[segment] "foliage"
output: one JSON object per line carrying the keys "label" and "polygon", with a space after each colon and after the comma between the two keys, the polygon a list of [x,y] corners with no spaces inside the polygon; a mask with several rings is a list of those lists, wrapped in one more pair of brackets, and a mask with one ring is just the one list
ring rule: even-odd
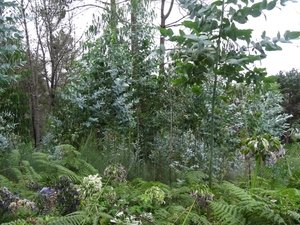
{"label": "foliage", "polygon": [[0,213],[1,217],[4,217],[5,214],[11,210],[10,206],[12,202],[16,202],[20,199],[19,196],[15,195],[8,190],[8,188],[4,187],[3,186],[0,190]]}
{"label": "foliage", "polygon": [[[167,50],[163,45],[158,52],[154,47],[153,28],[150,24],[152,13],[147,10],[147,1],[127,2],[110,8],[106,4],[104,13],[100,17],[94,16],[94,20],[87,33],[88,40],[82,45],[85,52],[82,58],[68,72],[70,85],[55,95],[55,111],[49,117],[42,148],[38,152],[27,146],[16,145],[14,141],[3,141],[0,158],[0,183],[7,188],[0,196],[5,222],[13,224],[172,224],[295,224],[300,222],[299,207],[299,146],[282,146],[279,140],[289,126],[286,121],[289,117],[280,105],[282,96],[276,84],[270,84],[274,77],[266,77],[265,69],[252,67],[254,62],[265,57],[267,51],[280,49],[279,42],[286,42],[299,36],[299,32],[290,31],[271,39],[263,33],[259,42],[252,41],[252,29],[239,29],[237,23],[245,23],[248,16],[256,17],[276,6],[277,0],[256,3],[229,1],[216,1],[208,5],[193,1],[180,0],[181,5],[189,12],[190,19],[183,22],[184,28],[176,36],[170,28],[160,27],[160,34],[175,43],[174,51],[170,52],[171,62],[161,73],[157,73],[158,58],[156,53]],[[0,118],[0,123],[8,134],[15,129],[13,125],[4,126],[12,114],[6,114]],[[19,199],[33,199],[35,210],[28,209],[24,200],[18,205]],[[11,107],[12,102],[27,102],[26,98],[6,102],[1,107]],[[27,110],[19,105],[13,109],[20,112],[17,117],[24,115]],[[17,93],[14,87],[3,91],[5,95]],[[61,45],[60,40],[53,36],[53,44]],[[69,2],[65,2],[61,6],[64,13]],[[231,180],[237,184],[226,182],[229,171]],[[57,13],[54,20],[65,17]],[[62,39],[69,36],[61,31]]]}
{"label": "foliage", "polygon": [[80,187],[80,197],[81,195],[83,199],[88,197],[89,198],[94,196],[92,195],[96,195],[100,193],[102,189],[102,184],[101,177],[98,177],[98,174],[95,175],[90,175],[86,177],[84,177],[82,183]]}
{"label": "foliage", "polygon": [[21,44],[22,38],[22,32],[17,28],[18,18],[17,10],[18,6],[15,1],[1,1],[0,4],[0,61],[0,107],[0,137],[1,155],[7,153],[7,149],[18,144],[17,139],[28,140],[29,135],[28,128],[30,120],[24,116],[29,111],[28,102],[28,97],[24,91],[24,89],[17,83],[25,73],[21,70],[25,62],[24,55],[24,49]]}
{"label": "foliage", "polygon": [[293,69],[287,72],[281,71],[276,75],[277,79],[277,81],[279,84],[281,93],[283,94],[284,100],[282,103],[282,105],[287,113],[291,114],[294,116],[291,118],[289,118],[289,124],[290,122],[292,128],[298,128],[299,112],[298,114],[299,108],[299,101],[298,103],[299,95],[299,89],[298,85],[299,85],[300,74],[298,70],[297,69]]}
{"label": "foliage", "polygon": [[126,172],[125,167],[120,164],[110,164],[104,171],[104,176],[105,176],[111,180],[116,181],[114,182],[120,183],[126,181],[127,170]]}
{"label": "foliage", "polygon": [[56,193],[55,199],[57,206],[56,206],[59,213],[59,214],[64,215],[71,213],[76,211],[80,203],[79,193],[76,187],[71,181],[69,178],[65,177],[61,177],[55,184],[54,189]]}
{"label": "foliage", "polygon": [[[247,190],[242,189],[230,183],[225,182],[220,190],[222,190],[219,201],[211,201],[210,204],[213,214],[216,220],[221,222],[225,224],[251,224],[255,223],[262,224],[294,224],[299,219],[298,214],[294,209],[294,205],[285,205],[277,204],[277,200],[281,193],[290,193],[291,195],[287,194],[286,197],[289,196],[293,202],[292,198],[294,190],[289,189],[285,189],[273,191],[265,191],[261,189],[257,189],[254,194],[250,194]],[[277,196],[277,198],[273,196]]]}
{"label": "foliage", "polygon": [[41,215],[46,214],[51,214],[55,210],[56,198],[56,194],[54,189],[50,187],[43,187],[35,196],[34,200],[37,212]]}

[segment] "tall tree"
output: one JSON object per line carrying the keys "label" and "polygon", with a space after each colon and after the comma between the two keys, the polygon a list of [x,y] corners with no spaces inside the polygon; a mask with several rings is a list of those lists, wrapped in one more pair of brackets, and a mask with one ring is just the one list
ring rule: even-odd
{"label": "tall tree", "polygon": [[[178,45],[178,50],[173,56],[177,66],[176,70],[180,76],[175,82],[179,84],[187,84],[194,90],[201,92],[202,84],[207,80],[212,82],[211,103],[209,110],[210,114],[209,139],[208,143],[210,155],[209,159],[210,163],[209,170],[209,186],[212,188],[213,162],[217,147],[216,130],[215,122],[218,116],[218,106],[220,99],[218,95],[217,88],[219,82],[225,82],[230,83],[233,81],[240,82],[253,83],[259,88],[261,84],[261,81],[265,80],[266,74],[265,69],[261,68],[256,68],[250,69],[249,66],[255,61],[266,57],[265,51],[281,50],[277,43],[280,41],[285,42],[289,39],[299,37],[300,32],[286,32],[283,38],[271,39],[263,32],[261,41],[257,42],[252,41],[252,29],[238,29],[236,23],[243,24],[247,22],[249,16],[256,17],[260,16],[263,10],[271,10],[276,6],[277,0],[269,1],[271,2],[264,1],[249,5],[248,1],[242,3],[245,5],[236,8],[237,2],[215,1],[209,5],[199,4],[195,4],[185,0],[179,0],[190,11],[191,17],[195,20],[182,22],[184,26],[191,29],[187,35],[182,29],[179,35],[172,37],[172,40],[176,40]],[[225,13],[225,7],[230,7],[229,13]],[[239,41],[245,41],[242,45]],[[284,4],[283,0],[280,4]],[[254,53],[251,49],[255,50]]]}
{"label": "tall tree", "polygon": [[280,90],[283,95],[284,99],[282,103],[282,105],[287,113],[293,115],[293,117],[289,118],[289,122],[292,128],[294,128],[299,129],[300,127],[300,78],[300,72],[296,69],[292,69],[292,70],[284,72],[285,71],[280,71],[277,75],[277,81],[280,85]]}
{"label": "tall tree", "polygon": [[[25,33],[27,49],[28,67],[31,73],[30,89],[31,97],[31,112],[33,132],[35,147],[39,149],[41,138],[41,130],[56,103],[56,95],[59,90],[66,85],[67,81],[66,73],[70,68],[75,59],[77,52],[74,37],[72,37],[74,31],[72,23],[72,15],[67,12],[69,2],[57,0],[41,0],[29,1],[21,0],[23,23]],[[33,20],[28,20],[29,15]]]}

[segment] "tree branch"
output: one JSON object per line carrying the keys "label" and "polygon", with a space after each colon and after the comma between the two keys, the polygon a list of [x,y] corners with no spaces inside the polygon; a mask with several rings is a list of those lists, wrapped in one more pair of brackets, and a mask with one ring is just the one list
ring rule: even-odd
{"label": "tree branch", "polygon": [[107,9],[101,6],[93,4],[84,4],[86,5],[77,6],[71,9],[65,11],[68,12],[81,8],[86,7],[93,7],[100,8],[104,10],[108,10]]}
{"label": "tree branch", "polygon": [[179,25],[172,25],[174,24],[189,16],[189,14],[186,15],[175,21],[167,25],[164,26],[166,27],[177,26]]}

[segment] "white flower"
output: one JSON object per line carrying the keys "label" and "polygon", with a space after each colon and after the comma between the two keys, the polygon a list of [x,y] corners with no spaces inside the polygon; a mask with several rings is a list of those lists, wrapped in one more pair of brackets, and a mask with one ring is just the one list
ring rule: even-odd
{"label": "white flower", "polygon": [[90,175],[86,177],[83,178],[83,180],[80,190],[81,188],[82,193],[84,197],[89,196],[87,195],[91,196],[98,193],[102,190],[102,184],[101,177],[98,177],[98,174],[94,175]]}

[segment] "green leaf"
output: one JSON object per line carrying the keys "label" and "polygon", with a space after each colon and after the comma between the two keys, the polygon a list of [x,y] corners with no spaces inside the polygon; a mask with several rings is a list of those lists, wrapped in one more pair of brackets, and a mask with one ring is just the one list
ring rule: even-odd
{"label": "green leaf", "polygon": [[168,35],[168,33],[167,29],[160,27],[159,29],[160,33],[163,37],[167,37]]}
{"label": "green leaf", "polygon": [[176,85],[183,84],[187,82],[187,78],[183,76],[180,77],[180,78],[172,80],[171,82]]}
{"label": "green leaf", "polygon": [[274,0],[270,2],[269,2],[266,8],[268,9],[266,10],[271,10],[275,8],[273,7],[275,7],[278,0]]}
{"label": "green leaf", "polygon": [[286,40],[299,38],[300,34],[300,31],[291,31],[287,30],[284,35],[284,37]]}
{"label": "green leaf", "polygon": [[173,36],[174,33],[172,29],[170,28],[168,29],[167,30],[167,34],[169,37]]}
{"label": "green leaf", "polygon": [[190,89],[191,91],[197,94],[202,94],[202,89],[200,85],[193,85]]}
{"label": "green leaf", "polygon": [[247,15],[249,14],[245,12],[247,11],[245,10],[249,10],[246,8],[242,8],[244,9],[240,9],[237,11],[235,13],[232,17],[232,21],[233,20],[241,24],[245,24],[248,20]]}
{"label": "green leaf", "polygon": [[212,5],[221,6],[223,3],[224,2],[219,0],[217,1],[216,1],[210,4]]}
{"label": "green leaf", "polygon": [[260,5],[260,8],[261,10],[266,9],[268,2],[267,4],[267,0],[263,0]]}
{"label": "green leaf", "polygon": [[266,77],[263,79],[264,83],[275,83],[277,79],[277,76],[269,76],[267,77]]}
{"label": "green leaf", "polygon": [[283,49],[279,46],[270,42],[269,41],[266,45],[265,50],[268,51],[274,51],[281,50]]}
{"label": "green leaf", "polygon": [[186,35],[184,36],[185,38],[197,41],[201,41],[202,40],[203,41],[208,39],[209,38],[205,35],[197,36],[198,35],[189,34],[191,35]]}
{"label": "green leaf", "polygon": [[182,24],[183,25],[188,28],[196,30],[198,27],[198,23],[197,22],[189,21],[185,20],[187,21],[183,21]]}
{"label": "green leaf", "polygon": [[179,32],[180,36],[185,36],[185,32],[184,31],[180,29]]}
{"label": "green leaf", "polygon": [[269,149],[269,142],[264,138],[262,138],[262,143],[265,150],[268,151]]}

